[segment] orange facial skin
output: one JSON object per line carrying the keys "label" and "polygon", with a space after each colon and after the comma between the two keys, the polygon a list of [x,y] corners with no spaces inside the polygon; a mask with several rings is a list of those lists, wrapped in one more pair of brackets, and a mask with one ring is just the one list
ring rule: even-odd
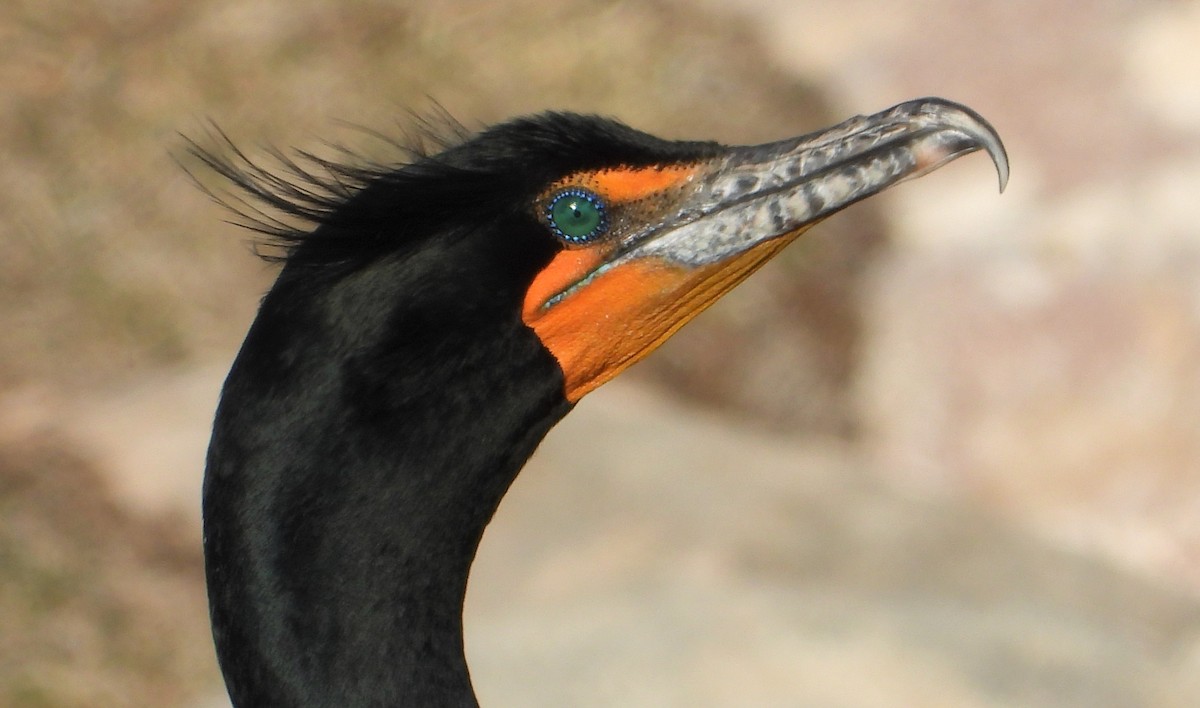
{"label": "orange facial skin", "polygon": [[611,204],[624,204],[651,197],[681,186],[695,176],[697,170],[696,166],[669,166],[633,169],[617,169],[605,170],[573,176],[554,187],[564,186],[568,183],[586,187],[603,197]]}
{"label": "orange facial skin", "polygon": [[[617,265],[607,265],[620,243],[620,238],[602,238],[595,243],[562,251],[534,280],[524,301],[523,318],[557,359],[565,375],[565,398],[575,402],[657,348],[672,334],[758,268],[800,232],[768,241],[725,261],[698,268],[689,268],[653,258],[620,261]],[[641,222],[666,215],[664,206],[673,202],[672,194],[685,187],[697,173],[695,166],[604,171],[577,175],[552,187],[547,196],[567,186],[581,186],[601,196],[614,214],[632,208]],[[619,223],[611,230],[620,233]]]}

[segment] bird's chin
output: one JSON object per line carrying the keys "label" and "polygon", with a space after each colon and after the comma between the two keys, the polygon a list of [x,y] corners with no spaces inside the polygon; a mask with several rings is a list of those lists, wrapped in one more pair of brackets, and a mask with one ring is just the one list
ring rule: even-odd
{"label": "bird's chin", "polygon": [[623,260],[621,266],[591,272],[585,285],[549,306],[526,309],[525,320],[559,362],[564,374],[566,399],[573,402],[608,381],[655,350],[675,332],[763,265],[797,236],[799,231],[766,240],[716,263],[688,265],[653,257]]}

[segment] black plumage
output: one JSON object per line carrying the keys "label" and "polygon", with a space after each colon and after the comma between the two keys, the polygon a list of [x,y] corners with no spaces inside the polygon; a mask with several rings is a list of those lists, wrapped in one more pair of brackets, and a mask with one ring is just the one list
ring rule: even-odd
{"label": "black plumage", "polygon": [[[608,164],[649,164],[712,152],[707,144],[669,143],[600,118],[549,114],[502,125],[454,147],[398,167],[292,163],[282,177],[238,158],[207,154],[205,160],[257,202],[312,225],[311,232],[261,220],[255,223],[285,248],[284,267],[259,312],[226,382],[209,453],[204,492],[205,544],[215,636],[231,694],[238,706],[473,705],[461,643],[461,610],[468,568],[484,527],[514,477],[546,431],[569,410],[557,362],[520,319],[521,303],[532,277],[562,247],[524,208],[549,181],[572,171]],[[405,676],[403,667],[420,665],[422,673]]]}

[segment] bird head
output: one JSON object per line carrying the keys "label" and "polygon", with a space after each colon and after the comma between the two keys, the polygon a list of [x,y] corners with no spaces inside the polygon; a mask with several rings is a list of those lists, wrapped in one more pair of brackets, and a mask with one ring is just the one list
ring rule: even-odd
{"label": "bird head", "polygon": [[1003,190],[1008,171],[1004,148],[994,130],[971,109],[934,98],[906,103],[872,116],[853,118],[826,130],[770,144],[749,147],[679,146],[675,159],[610,165],[573,171],[541,190],[531,207],[540,224],[561,243],[559,252],[533,279],[524,302],[523,318],[563,366],[568,400],[577,400],[656,348],[685,323],[709,306],[806,230],[828,216],[905,179],[922,175],[959,156],[983,148],[995,160]]}
{"label": "bird head", "polygon": [[[285,241],[288,262],[281,280],[313,281],[314,264],[341,266],[320,270],[342,274],[386,263],[398,264],[390,278],[405,285],[401,292],[447,320],[463,321],[464,313],[501,309],[533,331],[562,368],[565,399],[573,403],[642,358],[812,226],[845,207],[975,150],[985,150],[996,164],[1002,190],[1008,175],[1007,157],[996,131],[971,108],[929,97],[795,138],[752,147],[663,140],[603,118],[553,112],[500,124],[403,166],[352,167],[316,160],[323,174],[287,163],[302,184],[260,170],[248,171],[202,153],[209,164],[266,204],[316,223],[318,228],[297,230],[260,220],[255,225]],[[364,303],[382,295],[380,287],[367,287]]]}

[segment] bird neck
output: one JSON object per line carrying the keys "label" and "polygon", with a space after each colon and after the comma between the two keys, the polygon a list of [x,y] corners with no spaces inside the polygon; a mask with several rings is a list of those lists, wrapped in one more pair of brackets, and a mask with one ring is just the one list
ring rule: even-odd
{"label": "bird neck", "polygon": [[488,316],[452,329],[430,325],[428,309],[397,309],[375,323],[345,324],[354,303],[313,307],[294,304],[277,288],[267,298],[226,383],[210,449],[204,491],[205,548],[211,612],[218,655],[235,706],[476,705],[463,650],[462,610],[469,569],[484,529],[515,476],[544,435],[571,408],[562,395],[562,372],[533,334],[510,316]]}

